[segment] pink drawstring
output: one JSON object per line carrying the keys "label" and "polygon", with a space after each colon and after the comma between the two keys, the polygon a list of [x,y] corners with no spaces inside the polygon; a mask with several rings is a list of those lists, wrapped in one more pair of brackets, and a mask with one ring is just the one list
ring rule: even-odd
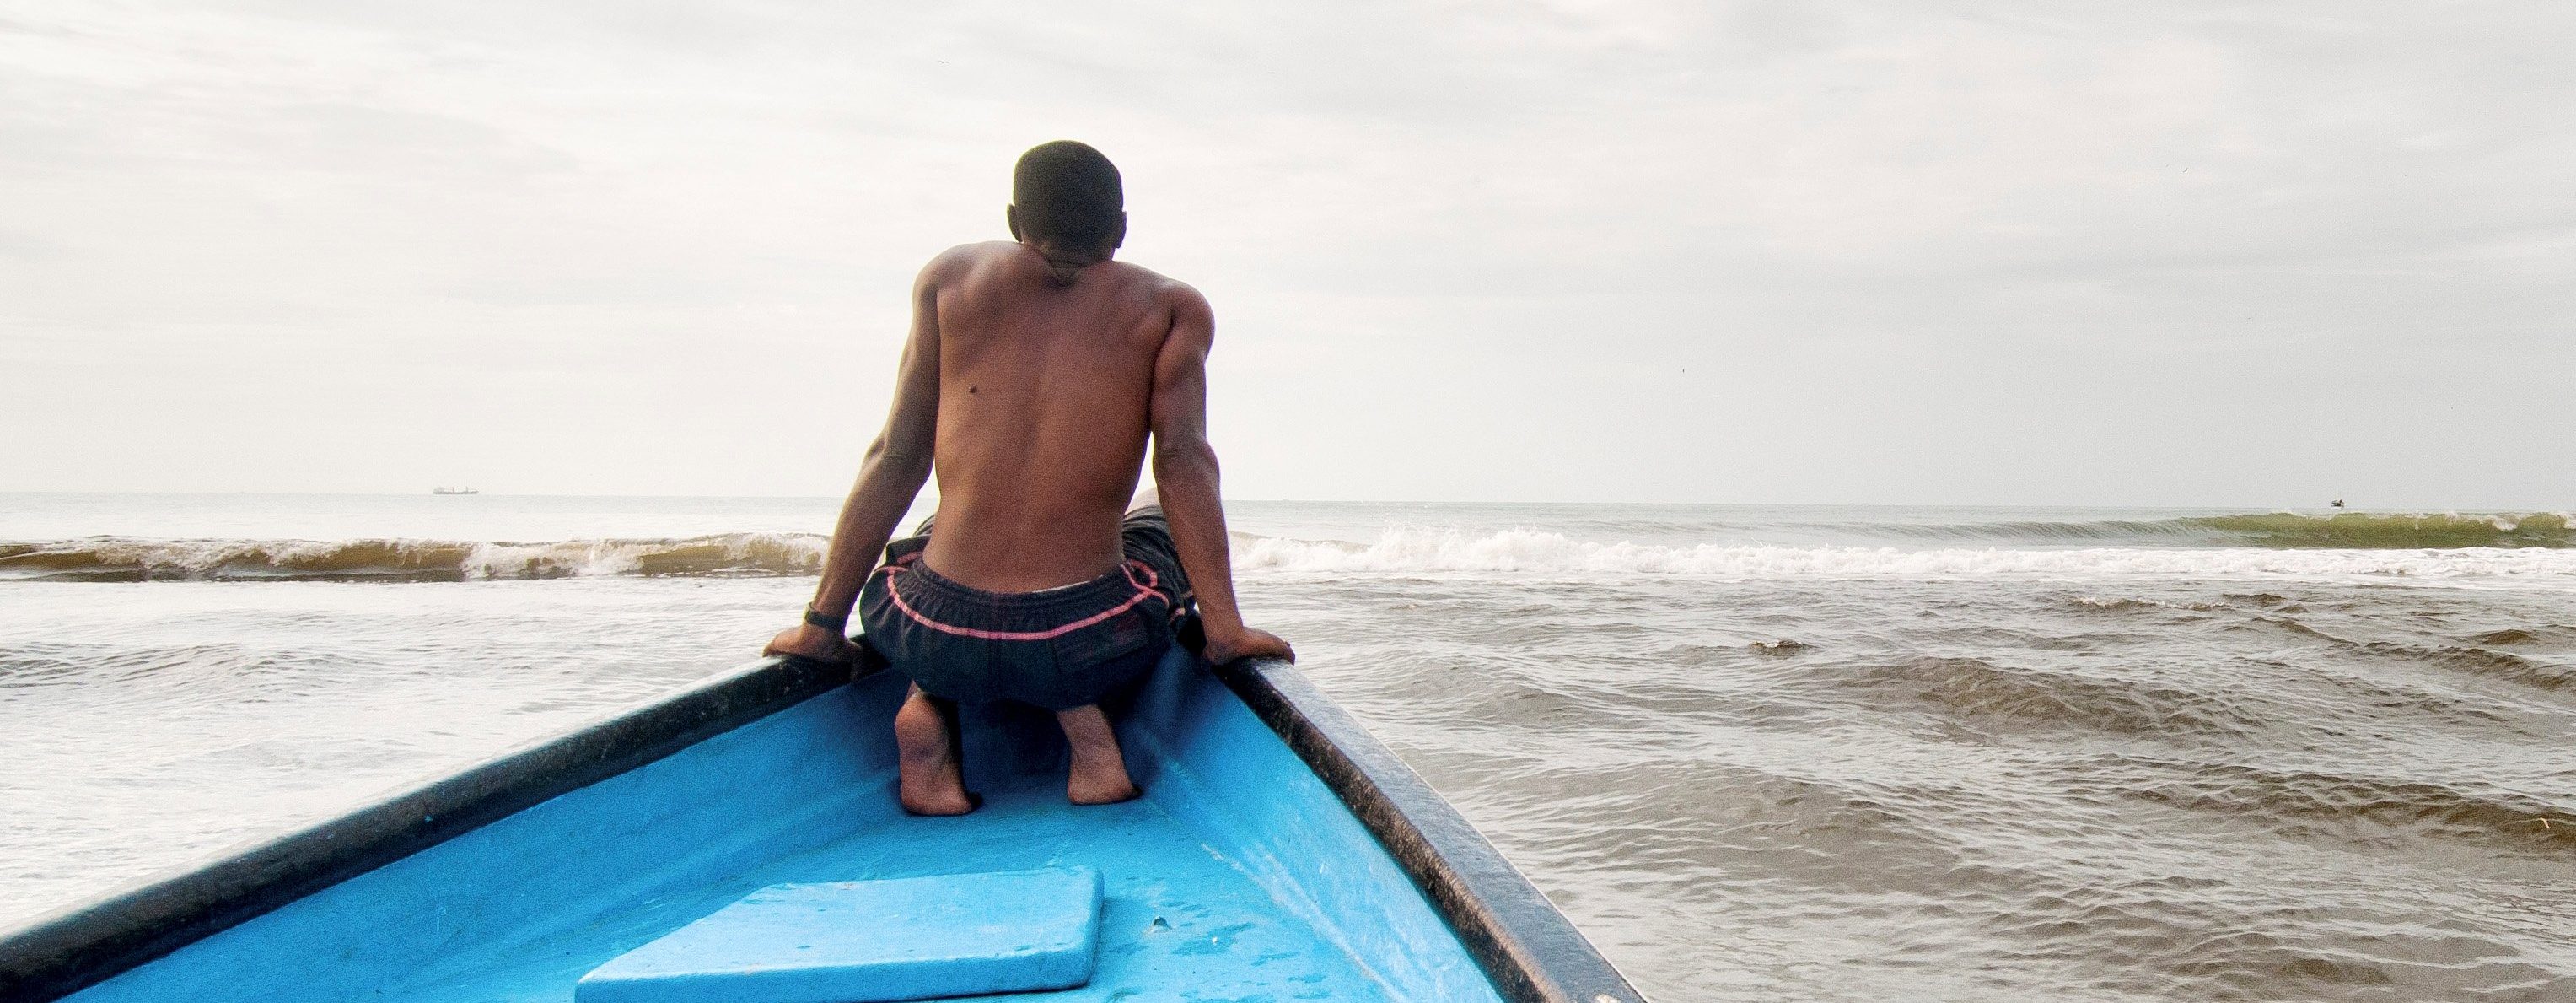
{"label": "pink drawstring", "polygon": [[[1049,639],[1102,622],[1131,608],[1153,594],[1152,589],[1159,584],[1159,576],[1151,567],[1133,559],[1123,562],[1120,568],[1136,593],[1116,606],[1084,619],[1043,631],[994,631],[955,626],[930,619],[912,608],[903,598],[893,579],[894,573],[907,569],[917,555],[907,556],[878,570],[887,576],[886,593],[900,611],[910,619],[928,628],[954,635],[989,640],[1028,641]],[[1139,580],[1136,573],[1141,570],[1145,580]]]}

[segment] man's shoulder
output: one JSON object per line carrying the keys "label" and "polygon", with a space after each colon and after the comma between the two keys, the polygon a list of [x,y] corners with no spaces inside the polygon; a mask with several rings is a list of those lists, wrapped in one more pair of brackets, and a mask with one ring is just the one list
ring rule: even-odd
{"label": "man's shoulder", "polygon": [[1176,308],[1206,310],[1207,302],[1203,294],[1190,284],[1128,261],[1114,259],[1094,268],[1113,269],[1118,281],[1129,284],[1144,294],[1153,297],[1158,303]]}

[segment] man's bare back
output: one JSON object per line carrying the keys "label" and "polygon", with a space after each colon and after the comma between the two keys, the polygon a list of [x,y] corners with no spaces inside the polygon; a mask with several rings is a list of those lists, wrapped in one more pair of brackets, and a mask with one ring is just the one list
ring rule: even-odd
{"label": "man's bare back", "polygon": [[[1194,609],[1208,661],[1294,656],[1286,641],[1244,625],[1234,598],[1216,458],[1205,432],[1205,362],[1213,337],[1213,313],[1193,288],[1112,258],[1126,231],[1116,169],[1088,146],[1046,143],[1021,158],[1009,220],[1016,242],[964,245],[937,256],[915,281],[913,318],[886,427],[871,445],[840,518],[806,622],[773,638],[766,652],[845,661],[856,653],[843,633],[865,586],[870,639],[916,681],[896,721],[904,807],[928,815],[972,811],[933,683],[956,699],[1012,698],[1055,709],[1073,752],[1068,798],[1097,804],[1136,796],[1113,733],[1094,696],[1151,664]],[[940,505],[929,537],[889,548],[896,525],[934,469],[940,481]],[[1149,447],[1162,514],[1126,512]]]}
{"label": "man's bare back", "polygon": [[1119,523],[1137,486],[1150,433],[1155,364],[1180,317],[1204,317],[1208,309],[1194,289],[1132,264],[1106,260],[1080,268],[1073,282],[1061,286],[1040,250],[1024,243],[992,242],[953,248],[930,265],[940,334],[939,398],[935,453],[940,528],[925,556],[930,567],[963,584],[996,592],[1032,591],[1089,580],[1116,566],[1121,558]]}

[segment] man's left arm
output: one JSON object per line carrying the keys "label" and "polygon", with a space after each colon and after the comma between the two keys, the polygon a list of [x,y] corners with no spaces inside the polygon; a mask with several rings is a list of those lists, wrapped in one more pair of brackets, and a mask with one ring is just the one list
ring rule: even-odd
{"label": "man's left arm", "polygon": [[[912,324],[898,369],[898,383],[886,424],[865,454],[857,480],[841,511],[806,622],[776,635],[763,654],[788,654],[828,661],[850,661],[857,653],[846,638],[846,621],[869,572],[932,471],[940,387],[935,274],[943,262],[935,260],[916,281]],[[813,624],[814,618],[841,624],[838,629]]]}

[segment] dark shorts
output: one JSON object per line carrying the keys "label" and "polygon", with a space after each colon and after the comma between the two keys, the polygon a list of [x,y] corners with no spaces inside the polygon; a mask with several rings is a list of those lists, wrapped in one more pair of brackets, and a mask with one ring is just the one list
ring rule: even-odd
{"label": "dark shorts", "polygon": [[1149,506],[1130,513],[1121,525],[1125,556],[1121,566],[1089,582],[1031,593],[994,593],[968,587],[938,575],[920,560],[933,528],[927,520],[913,536],[889,542],[884,564],[871,574],[860,595],[859,610],[867,642],[931,696],[970,702],[1009,700],[1059,711],[1092,704],[1149,673],[1183,631],[1194,609],[1192,593],[1161,509]]}

